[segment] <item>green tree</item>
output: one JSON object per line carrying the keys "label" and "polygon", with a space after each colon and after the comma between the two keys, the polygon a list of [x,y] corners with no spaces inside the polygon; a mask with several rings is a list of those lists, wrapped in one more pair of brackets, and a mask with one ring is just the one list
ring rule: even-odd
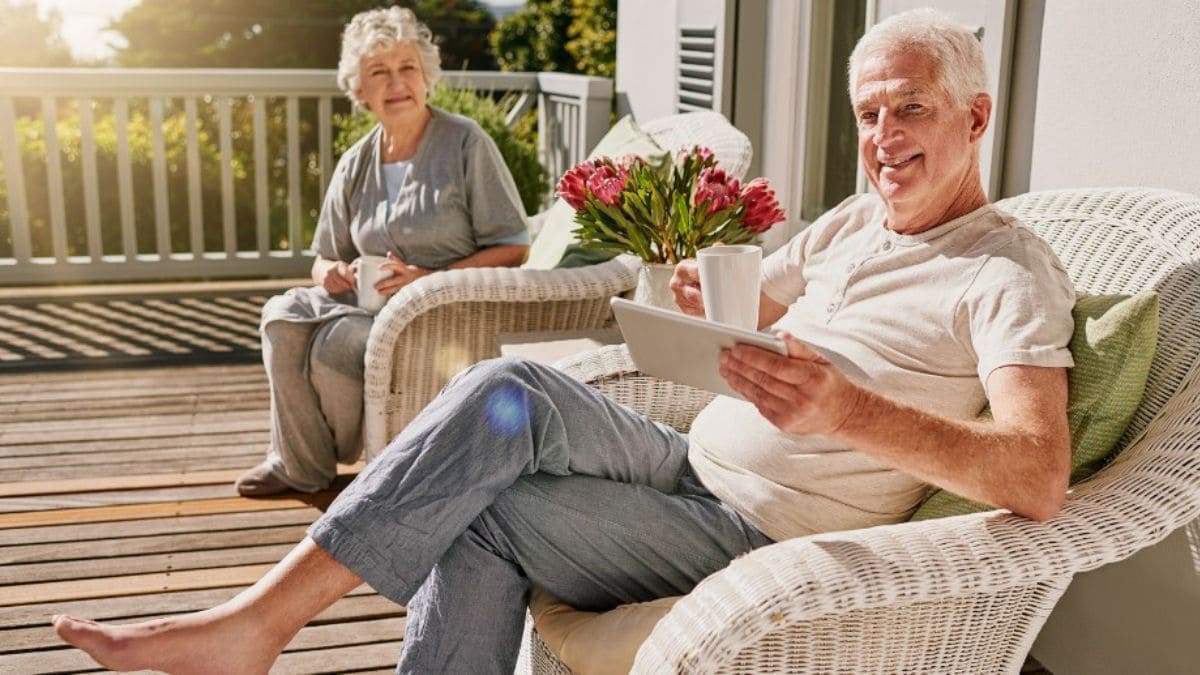
{"label": "green tree", "polygon": [[522,9],[508,16],[497,24],[490,37],[493,53],[502,71],[549,71],[574,72],[574,61],[566,50],[567,32],[572,20],[570,0],[529,0]]}
{"label": "green tree", "polygon": [[37,4],[32,0],[0,0],[0,46],[0,66],[19,67],[48,67],[72,65],[73,61],[69,50],[61,35],[61,16],[57,10],[50,10],[44,19],[38,16]]}
{"label": "green tree", "polygon": [[501,69],[511,71],[551,71],[612,77],[615,73],[616,0],[530,0],[523,8],[499,22],[490,37],[493,52]]}
{"label": "green tree", "polygon": [[572,22],[568,29],[569,40],[565,48],[575,61],[577,71],[584,74],[613,78],[616,72],[616,0],[573,0],[572,15]]}
{"label": "green tree", "polygon": [[[287,4],[276,0],[143,0],[110,24],[109,28],[121,34],[129,44],[116,52],[119,65],[134,67],[245,67],[268,68],[334,68],[339,60],[341,31],[355,13],[380,6],[378,0],[296,0]],[[392,4],[409,7],[429,26],[441,48],[443,68],[494,69],[486,38],[495,21],[479,0],[401,0]]]}

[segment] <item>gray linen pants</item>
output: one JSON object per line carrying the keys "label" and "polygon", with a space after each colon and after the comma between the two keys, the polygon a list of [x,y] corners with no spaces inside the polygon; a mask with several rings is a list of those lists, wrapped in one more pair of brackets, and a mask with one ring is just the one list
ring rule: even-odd
{"label": "gray linen pants", "polygon": [[410,607],[399,673],[511,673],[516,663],[530,582],[580,609],[603,610],[625,603],[683,593],[739,555],[771,540],[708,492],[689,469],[686,436],[619,405],[553,368],[513,358],[481,362],[458,376],[338,498],[308,532],[315,542],[386,597]]}
{"label": "gray linen pants", "polygon": [[362,446],[363,385],[364,359],[367,340],[373,320],[360,314],[336,317],[319,323],[276,321],[268,322],[262,329],[263,358],[270,385],[271,432],[268,462],[271,472],[296,490],[311,492],[327,488],[336,476],[336,464],[356,462]]}

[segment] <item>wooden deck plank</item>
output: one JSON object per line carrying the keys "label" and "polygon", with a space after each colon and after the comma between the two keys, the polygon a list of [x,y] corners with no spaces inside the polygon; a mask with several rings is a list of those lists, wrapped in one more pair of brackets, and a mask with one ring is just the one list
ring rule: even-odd
{"label": "wooden deck plank", "polygon": [[[184,434],[172,433],[113,441],[106,439],[90,439],[71,442],[46,443],[10,446],[0,445],[0,457],[42,457],[54,455],[77,455],[92,452],[111,452],[115,450],[129,451],[151,449],[173,449],[181,451],[190,448],[210,446],[231,445],[260,442],[269,435],[269,429],[264,426],[241,431],[214,431],[203,434]],[[154,467],[148,465],[146,473]]]}
{"label": "wooden deck plank", "polygon": [[0,585],[8,585],[10,590],[18,591],[25,586],[84,580],[101,580],[107,578],[123,578],[136,575],[159,574],[175,576],[183,572],[278,562],[305,536],[302,530],[299,535],[286,538],[284,543],[230,547],[218,550],[175,551],[132,556],[112,557],[5,565],[0,571]]}
{"label": "wooden deck plank", "polygon": [[[132,557],[139,557],[131,562],[140,563],[145,555],[170,552],[175,553],[216,550],[254,545],[297,543],[306,535],[307,523],[294,525],[149,536],[116,537],[109,535],[103,539],[103,546],[97,546],[95,541],[73,541],[0,547],[0,579],[8,572],[6,566],[12,566],[65,561],[83,561],[90,565],[102,560],[117,559],[124,561]],[[92,573],[94,568],[89,568],[88,573]]]}
{"label": "wooden deck plank", "polygon": [[48,603],[189,590],[196,590],[248,585],[253,583],[273,567],[273,563],[162,573],[155,573],[55,582],[33,583],[0,588],[0,608],[18,605]]}
{"label": "wooden deck plank", "polygon": [[180,534],[203,534],[217,532],[233,532],[237,530],[298,525],[306,526],[320,516],[320,511],[314,508],[277,511],[265,511],[208,515],[195,515],[182,517],[112,522],[98,526],[94,524],[69,524],[50,527],[0,530],[0,552],[60,544],[66,545],[115,539]]}
{"label": "wooden deck plank", "polygon": [[13,405],[24,403],[38,403],[84,401],[94,405],[102,403],[94,398],[97,393],[116,393],[125,398],[144,397],[181,397],[186,398],[210,392],[238,391],[252,389],[266,384],[267,379],[260,365],[236,375],[208,376],[202,378],[185,376],[177,380],[166,380],[161,376],[133,382],[116,379],[67,380],[60,383],[36,381],[13,386],[0,380],[0,404]]}
{"label": "wooden deck plank", "polygon": [[[245,587],[236,586],[216,589],[159,593],[141,596],[129,596],[73,601],[60,601],[13,606],[0,612],[0,631],[47,626],[52,615],[60,613],[102,621],[127,622],[204,609],[228,600]],[[313,623],[336,622],[359,616],[392,616],[398,609],[403,613],[404,609],[377,594],[368,586],[362,585],[327,609],[314,619]],[[6,643],[0,638],[0,646]]]}
{"label": "wooden deck plank", "polygon": [[236,479],[239,474],[235,471],[203,471],[188,473],[112,476],[97,478],[0,483],[0,498],[41,495],[51,495],[78,492],[93,492],[204,485],[226,484]]}
{"label": "wooden deck plank", "polygon": [[229,431],[261,428],[269,422],[267,416],[261,408],[197,413],[128,416],[116,419],[83,417],[80,424],[48,429],[43,422],[15,422],[0,430],[0,443],[11,445],[25,443],[32,444],[102,438],[116,439],[143,436],[161,435],[165,431],[177,434],[185,431],[193,433],[211,430],[222,430]]}
{"label": "wooden deck plank", "polygon": [[[325,672],[343,672],[365,663],[372,667],[379,666],[382,659],[394,664],[399,654],[405,621],[403,617],[358,621],[348,625],[307,627],[299,632],[271,672],[276,673],[313,673],[315,663]],[[82,672],[103,670],[83,652],[65,647],[23,654],[0,655],[0,672],[19,673]]]}
{"label": "wooden deck plank", "polygon": [[229,448],[216,448],[210,455],[202,457],[178,457],[178,453],[147,453],[156,457],[138,457],[123,461],[111,456],[108,461],[103,461],[102,456],[86,456],[84,461],[73,462],[62,468],[36,465],[0,470],[0,481],[35,480],[52,480],[56,476],[61,476],[65,479],[76,479],[99,473],[130,474],[144,472],[148,461],[154,462],[154,468],[168,473],[218,469],[242,471],[262,461],[266,442],[237,447]]}
{"label": "wooden deck plank", "polygon": [[390,664],[394,666],[400,654],[402,641],[389,642],[321,650],[316,652],[295,652],[282,654],[270,671],[271,675],[299,675],[320,672],[338,673],[370,668],[385,668]]}
{"label": "wooden deck plank", "polygon": [[[143,414],[162,415],[173,415],[194,411],[202,413],[235,410],[262,410],[269,401],[269,396],[265,385],[236,390],[202,393],[189,398],[131,397],[104,396],[100,405],[90,406],[89,419],[107,419],[127,416],[129,410],[140,410]],[[10,424],[61,420],[79,423],[79,419],[71,410],[78,401],[61,401],[27,402],[9,407],[0,406],[0,413]]]}
{"label": "wooden deck plank", "polygon": [[14,497],[0,500],[0,514],[30,513],[109,506],[151,504],[221,498],[237,494],[231,484],[202,485],[152,490],[142,490],[70,493],[41,496]]}
{"label": "wooden deck plank", "polygon": [[406,617],[402,615],[392,617],[306,627],[301,630],[285,649],[285,653],[303,650],[308,650],[351,645],[395,641],[403,637],[405,628]]}
{"label": "wooden deck plank", "polygon": [[[237,479],[241,471],[204,471],[189,473],[173,473],[111,476],[100,478],[50,481],[29,481],[14,483],[0,484],[0,498],[40,495],[54,495],[70,493],[97,492],[157,489],[210,485],[227,485]],[[338,466],[339,476],[353,476],[365,466],[361,462],[351,466]]]}
{"label": "wooden deck plank", "polygon": [[[325,619],[316,619],[303,629],[289,645],[289,650],[322,648],[339,644],[351,644],[393,640],[403,635],[405,616],[404,608],[389,602],[379,596],[372,594],[361,596],[349,596],[334,605],[343,605],[340,612],[320,615]],[[47,615],[41,625],[24,628],[0,630],[0,655],[19,651],[53,649],[62,646],[49,623]],[[136,617],[138,621],[174,615],[182,612],[170,612]],[[336,622],[330,623],[330,618],[337,618]]]}
{"label": "wooden deck plank", "polygon": [[261,364],[234,364],[228,365],[153,367],[133,370],[128,369],[92,370],[81,372],[7,373],[0,377],[0,396],[12,395],[31,390],[61,392],[65,393],[106,389],[122,386],[132,389],[181,385],[202,385],[206,383],[240,382],[252,377],[266,377]]}
{"label": "wooden deck plank", "polygon": [[76,523],[97,523],[138,519],[180,517],[178,516],[305,508],[311,506],[323,508],[336,496],[336,491],[327,491],[308,495],[288,494],[252,500],[234,497],[149,504],[91,507],[40,512],[0,514],[0,529],[40,527]]}

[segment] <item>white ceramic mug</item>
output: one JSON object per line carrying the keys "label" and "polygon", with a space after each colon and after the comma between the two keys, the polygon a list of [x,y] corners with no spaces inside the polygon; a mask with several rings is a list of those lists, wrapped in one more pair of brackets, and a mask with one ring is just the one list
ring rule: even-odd
{"label": "white ceramic mug", "polygon": [[358,258],[356,272],[357,282],[356,293],[358,306],[372,312],[378,312],[386,303],[388,297],[375,288],[375,284],[393,275],[393,271],[380,269],[380,265],[388,261],[387,256],[363,255]]}
{"label": "white ceramic mug", "polygon": [[711,246],[697,251],[701,290],[707,319],[751,330],[757,330],[761,279],[762,248],[754,245]]}

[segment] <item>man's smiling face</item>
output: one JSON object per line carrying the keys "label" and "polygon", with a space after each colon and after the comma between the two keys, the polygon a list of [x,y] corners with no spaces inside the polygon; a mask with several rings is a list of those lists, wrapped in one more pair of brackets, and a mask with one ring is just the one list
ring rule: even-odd
{"label": "man's smiling face", "polygon": [[980,111],[979,99],[966,109],[952,100],[938,79],[932,58],[922,53],[910,51],[884,51],[867,57],[859,71],[854,96],[860,154],[866,174],[888,207],[890,227],[903,231],[939,224],[978,180],[977,141],[986,127],[991,102],[984,96],[986,110]]}

